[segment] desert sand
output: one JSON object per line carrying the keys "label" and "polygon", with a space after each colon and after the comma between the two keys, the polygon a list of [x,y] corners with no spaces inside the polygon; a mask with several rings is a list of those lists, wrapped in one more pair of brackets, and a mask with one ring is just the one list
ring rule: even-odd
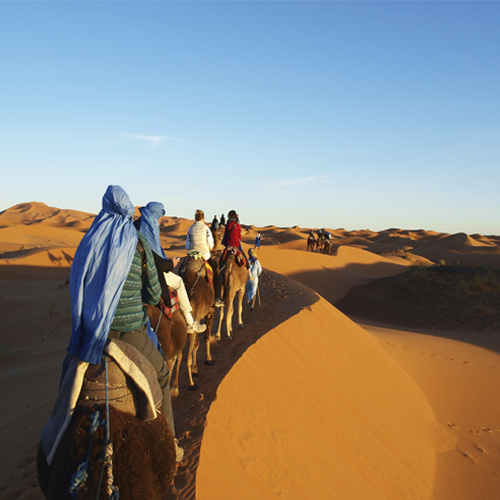
{"label": "desert sand", "polygon": [[[492,235],[441,234],[430,230],[387,229],[383,231],[331,229],[337,255],[305,252],[309,228],[243,227],[244,249],[252,245],[258,230],[263,235],[259,257],[264,269],[259,285],[260,301],[253,312],[244,308],[245,329],[235,331],[235,341],[222,340],[211,348],[216,361],[212,367],[203,365],[203,346],[199,354],[198,391],[189,391],[185,366],[181,368],[181,393],[173,402],[178,436],[187,453],[164,500],[350,499],[459,500],[499,499],[500,491],[500,290],[500,237]],[[95,215],[29,202],[0,212],[0,407],[0,500],[43,499],[36,477],[36,450],[41,432],[56,398],[60,371],[71,330],[68,278],[73,255]],[[192,220],[165,216],[161,221],[161,240],[168,257],[185,255],[184,238]]]}

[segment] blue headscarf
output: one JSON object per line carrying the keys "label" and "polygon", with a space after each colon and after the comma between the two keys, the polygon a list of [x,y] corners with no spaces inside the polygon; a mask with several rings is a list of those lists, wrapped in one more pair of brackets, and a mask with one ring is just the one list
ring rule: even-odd
{"label": "blue headscarf", "polygon": [[69,282],[73,324],[72,333],[68,350],[70,354],[77,355],[81,360],[96,364],[100,363],[105,344],[121,294],[124,283],[129,273],[137,244],[138,235],[133,223],[134,208],[126,192],[120,186],[109,186],[103,198],[101,211],[80,243],[73,262]]}
{"label": "blue headscarf", "polygon": [[167,258],[160,243],[159,220],[165,214],[164,205],[159,202],[150,202],[144,207],[140,208],[141,216],[139,230],[149,244],[151,250],[159,256],[165,259]]}

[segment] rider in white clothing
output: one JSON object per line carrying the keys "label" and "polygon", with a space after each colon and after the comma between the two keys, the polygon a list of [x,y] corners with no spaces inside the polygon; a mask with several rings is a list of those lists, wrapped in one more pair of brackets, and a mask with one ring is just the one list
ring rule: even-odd
{"label": "rider in white clothing", "polygon": [[214,246],[214,242],[212,233],[204,221],[204,214],[202,210],[197,210],[195,216],[195,222],[189,229],[187,235],[185,248],[188,250],[198,250],[203,255],[206,260],[209,260],[211,256],[210,251]]}

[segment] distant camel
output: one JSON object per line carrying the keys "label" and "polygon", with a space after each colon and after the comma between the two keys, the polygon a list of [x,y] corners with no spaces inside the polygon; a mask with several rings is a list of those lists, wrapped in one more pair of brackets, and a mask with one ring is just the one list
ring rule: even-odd
{"label": "distant camel", "polygon": [[308,238],[307,243],[307,251],[315,252],[314,251],[315,246],[316,248],[317,242],[314,236],[310,235]]}
{"label": "distant camel", "polygon": [[219,257],[223,249],[221,236],[220,229],[213,231],[212,232],[212,233],[214,241],[214,246],[210,253],[211,253],[212,257]]}
{"label": "distant camel", "polygon": [[[169,371],[172,375],[176,365],[176,372],[175,379],[171,384],[171,396],[176,398],[179,394],[179,371],[183,355],[182,351],[186,342],[188,336],[186,322],[183,315],[180,310],[174,312],[170,320],[162,313],[160,308],[155,306],[146,305],[146,309],[150,322],[151,326],[156,332],[161,347],[165,354],[165,359],[167,362]],[[187,362],[190,387],[192,383],[191,369],[188,352],[188,358]],[[158,319],[160,322],[158,326]]]}
{"label": "distant camel", "polygon": [[330,253],[331,245],[331,241],[327,239],[325,239],[322,253],[329,255]]}
{"label": "distant camel", "polygon": [[324,242],[325,244],[325,239],[321,236],[319,236],[317,242],[317,246],[319,253],[321,253],[323,252]]}
{"label": "distant camel", "polygon": [[335,256],[337,256],[340,245],[331,245],[330,251],[330,255]]}
{"label": "distant camel", "polygon": [[233,340],[232,333],[232,319],[234,311],[233,303],[236,295],[238,295],[237,299],[238,303],[238,328],[245,328],[242,320],[243,298],[246,284],[248,280],[248,271],[244,265],[238,266],[235,256],[229,252],[226,259],[219,271],[222,283],[223,298],[225,307],[221,309],[219,324],[216,338],[220,341],[222,324],[225,308],[226,320],[227,336],[229,340]]}
{"label": "distant camel", "polygon": [[90,383],[86,392],[84,385],[70,423],[57,447],[50,466],[48,462],[41,442],[38,449],[37,468],[39,483],[46,500],[60,500],[73,498],[68,491],[73,477],[79,466],[88,460],[88,476],[84,487],[78,495],[78,500],[110,499],[110,485],[118,487],[120,500],[160,500],[165,494],[173,479],[176,463],[176,456],[174,438],[167,420],[160,410],[155,419],[145,421],[137,417],[139,396],[136,388],[113,361],[108,359],[110,401],[108,420],[110,424],[109,429],[112,446],[112,468],[108,470],[109,477],[105,470],[102,485],[98,495],[101,474],[104,468],[102,460],[107,427],[99,424],[89,447],[90,437],[91,416],[97,409],[99,420],[107,416],[101,393],[99,398],[91,397],[96,394],[96,381],[100,380],[102,389],[104,362],[99,365],[89,365],[85,377]]}

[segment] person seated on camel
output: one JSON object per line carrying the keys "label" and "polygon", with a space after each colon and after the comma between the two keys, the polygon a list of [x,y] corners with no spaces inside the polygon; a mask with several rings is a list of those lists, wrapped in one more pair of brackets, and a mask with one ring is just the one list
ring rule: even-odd
{"label": "person seated on camel", "polygon": [[[153,305],[160,303],[161,289],[151,250],[146,239],[133,225],[134,208],[126,192],[119,186],[110,185],[102,199],[102,209],[81,241],[75,254],[70,273],[69,286],[72,311],[72,328],[67,357],[63,365],[63,372],[68,368],[68,355],[76,356],[83,361],[99,365],[108,338],[123,340],[137,349],[151,362],[157,373],[157,379],[162,391],[162,410],[168,421],[174,437],[178,463],[182,460],[184,453],[176,440],[170,390],[170,374],[165,360],[148,333],[148,318],[143,302]],[[141,254],[144,250],[144,262]]]}
{"label": "person seated on camel", "polygon": [[214,215],[214,217],[211,223],[211,227],[212,233],[214,233],[219,230],[219,222],[216,215]]}
{"label": "person seated on camel", "polygon": [[170,294],[167,287],[174,289],[177,293],[179,301],[179,306],[185,318],[187,326],[188,333],[200,333],[206,330],[206,325],[201,324],[192,317],[192,308],[182,278],[172,271],[178,264],[180,259],[175,256],[172,260],[167,258],[160,243],[159,220],[165,214],[164,205],[159,202],[150,202],[146,206],[139,209],[141,215],[134,223],[135,227],[142,233],[151,248],[158,273],[164,302],[170,307]]}
{"label": "person seated on camel", "polygon": [[195,221],[190,227],[187,234],[185,248],[189,251],[197,250],[204,258],[208,263],[212,269],[213,273],[215,297],[214,305],[220,308],[223,304],[220,298],[221,288],[220,279],[218,273],[218,265],[213,259],[210,252],[214,246],[214,241],[212,232],[205,222],[204,212],[198,208],[195,213]]}
{"label": "person seated on camel", "polygon": [[244,252],[242,248],[241,241],[241,226],[239,220],[239,216],[235,210],[231,210],[228,214],[228,220],[226,225],[223,239],[222,243],[226,248],[231,247],[238,249],[246,260],[246,265],[249,275],[249,279],[253,279],[249,269],[249,264],[248,259]]}

